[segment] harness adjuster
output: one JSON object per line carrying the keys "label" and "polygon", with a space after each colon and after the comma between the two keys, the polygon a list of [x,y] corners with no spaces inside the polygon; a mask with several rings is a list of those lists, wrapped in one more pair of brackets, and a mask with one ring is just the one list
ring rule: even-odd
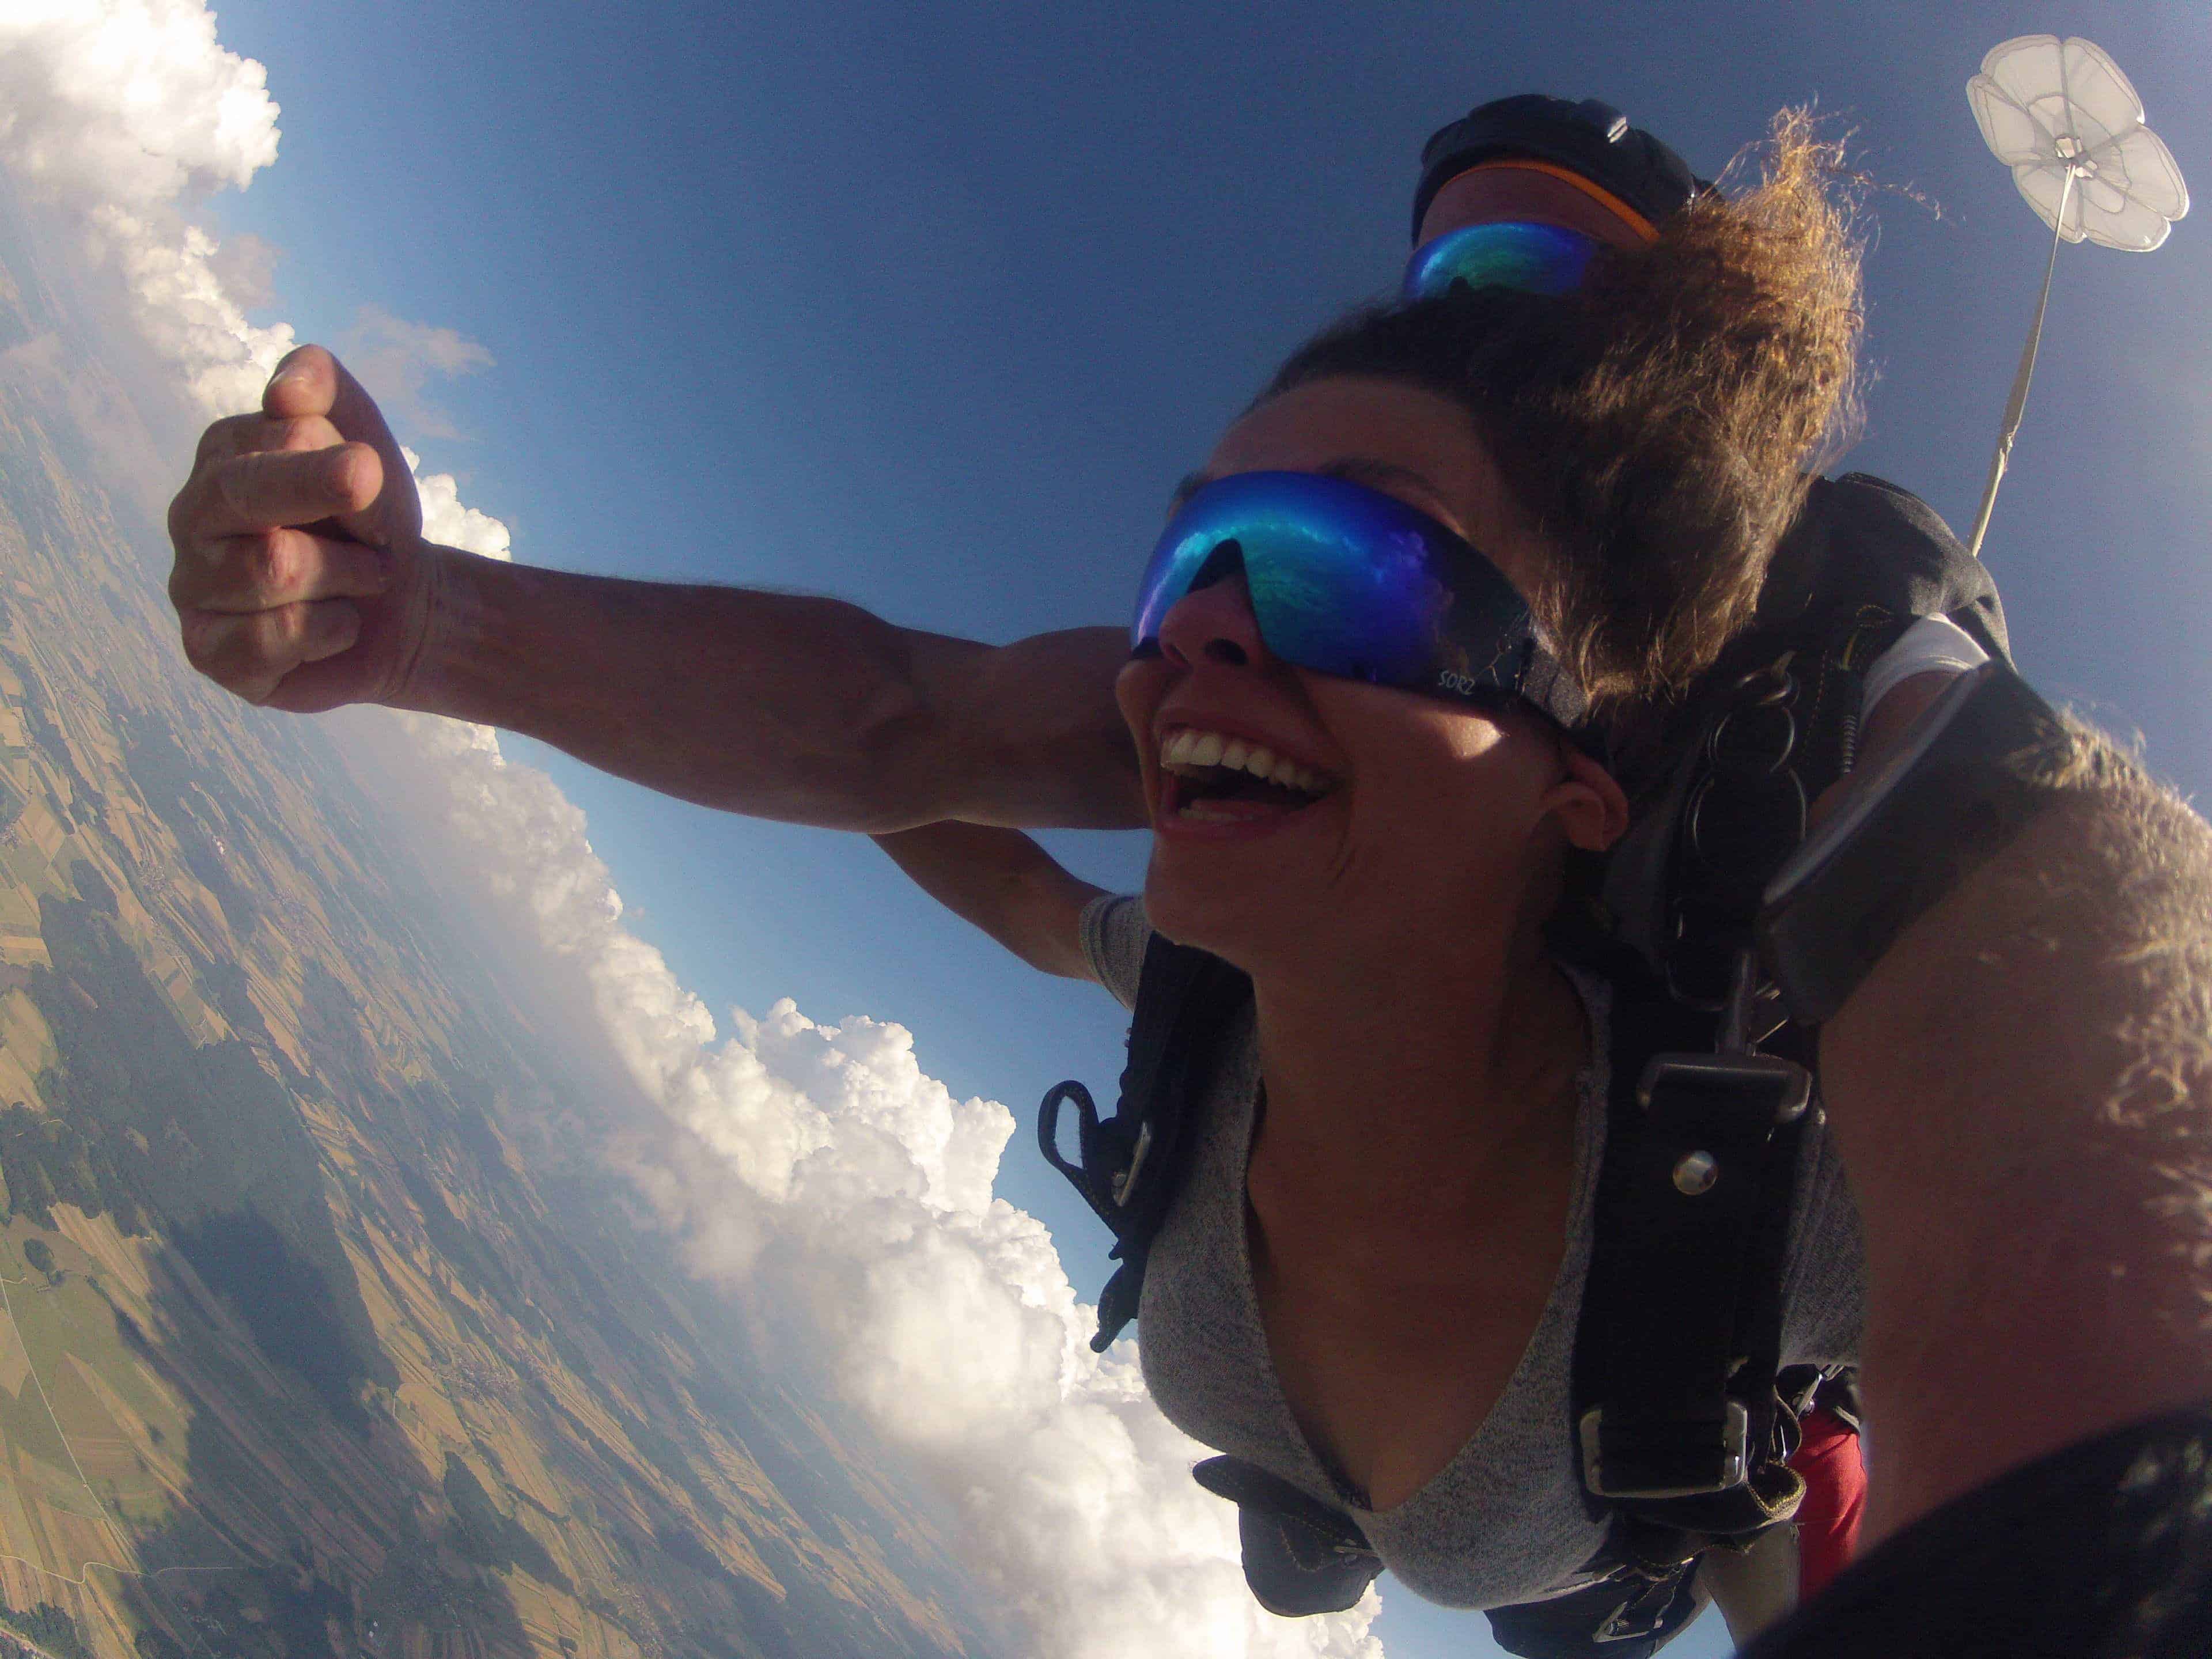
{"label": "harness adjuster", "polygon": [[1653,1055],[1638,1083],[1638,1101],[1649,1112],[1659,1091],[1671,1085],[1693,1091],[1700,1097],[1741,1110],[1744,1123],[1778,1127],[1794,1121],[1804,1113],[1810,1101],[1812,1077],[1805,1067],[1779,1056],[1745,1054],[1676,1053]]}
{"label": "harness adjuster", "polygon": [[[1629,1430],[1626,1434],[1645,1443],[1620,1448],[1610,1460],[1605,1453],[1604,1407],[1592,1407],[1578,1421],[1585,1486],[1593,1495],[1607,1499],[1648,1501],[1705,1495],[1743,1486],[1749,1474],[1749,1415],[1741,1401],[1726,1401],[1718,1423],[1658,1425],[1656,1431]],[[1717,1428],[1717,1443],[1705,1434]],[[1711,1474],[1691,1472],[1709,1466]],[[1691,1443],[1687,1430],[1699,1437]]]}

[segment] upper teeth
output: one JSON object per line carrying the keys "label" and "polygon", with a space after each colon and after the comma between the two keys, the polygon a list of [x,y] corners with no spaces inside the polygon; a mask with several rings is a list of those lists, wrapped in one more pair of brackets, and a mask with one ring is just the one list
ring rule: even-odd
{"label": "upper teeth", "polygon": [[1163,767],[1203,768],[1220,767],[1244,771],[1260,779],[1308,793],[1325,793],[1330,781],[1322,775],[1286,757],[1279,757],[1266,745],[1213,732],[1183,727],[1164,737],[1161,743],[1159,758]]}

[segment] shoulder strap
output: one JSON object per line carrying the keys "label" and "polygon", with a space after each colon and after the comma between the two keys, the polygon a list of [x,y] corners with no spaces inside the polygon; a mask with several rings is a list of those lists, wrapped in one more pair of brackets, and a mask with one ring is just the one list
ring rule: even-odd
{"label": "shoulder strap", "polygon": [[[1752,964],[1751,927],[1766,879],[1802,836],[1808,802],[1852,766],[1863,671],[1909,624],[1909,618],[1872,604],[1827,608],[1789,633],[1767,629],[1739,641],[1670,738],[1680,757],[1607,879],[1622,945],[1606,968],[1616,988],[1607,1152],[1597,1188],[1593,1255],[1576,1344],[1574,1421],[1587,1490],[1614,1518],[1613,1543],[1625,1561],[1654,1571],[1716,1540],[1753,1535],[1794,1513],[1803,1486],[1784,1462],[1796,1446],[1796,1415],[1778,1395],[1784,1266],[1799,1148],[1809,1123],[1810,1036],[1777,1024]],[[1763,1036],[1784,1054],[1753,1053]]]}
{"label": "shoulder strap", "polygon": [[1617,1533],[1629,1556],[1676,1557],[1686,1540],[1751,1534],[1793,1514],[1803,1487],[1783,1461],[1795,1447],[1795,1418],[1778,1399],[1784,1262],[1800,1142],[1807,1124],[1811,1058],[1807,1034],[1782,1027],[1777,1055],[1753,1052],[1778,1024],[1753,964],[1751,927],[1766,879],[1802,837],[1808,802],[1852,766],[1863,672],[1910,621],[1873,605],[1826,611],[1811,633],[1741,640],[1706,693],[1664,795],[1608,878],[1607,901],[1622,906],[1622,945],[1608,971],[1616,986],[1607,1152],[1597,1188],[1593,1255],[1576,1348],[1574,1417],[1587,1489],[1621,1520]]}
{"label": "shoulder strap", "polygon": [[1856,756],[1859,693],[1866,668],[1910,626],[1911,617],[1868,605],[1824,609],[1788,628],[1760,628],[1733,642],[1688,702],[1654,730],[1629,737],[1635,752],[1618,758],[1636,798],[1632,829],[1608,859],[1602,894],[1620,940],[1644,958],[1674,999],[1715,1012],[1725,998],[1733,961],[1748,943],[1765,882],[1803,836],[1808,803],[1850,768]]}
{"label": "shoulder strap", "polygon": [[[1249,979],[1219,958],[1153,934],[1143,963],[1116,1111],[1111,1119],[1100,1120],[1090,1092],[1079,1082],[1064,1082],[1048,1092],[1039,1109],[1038,1133],[1044,1158],[1064,1175],[1115,1235],[1112,1255],[1122,1262],[1102,1291],[1092,1348],[1103,1352],[1137,1315],[1149,1246],[1183,1176],[1199,1097],[1222,1042],[1251,994]],[[1079,1125],[1077,1161],[1066,1159],[1058,1144],[1059,1110],[1072,1102]]]}

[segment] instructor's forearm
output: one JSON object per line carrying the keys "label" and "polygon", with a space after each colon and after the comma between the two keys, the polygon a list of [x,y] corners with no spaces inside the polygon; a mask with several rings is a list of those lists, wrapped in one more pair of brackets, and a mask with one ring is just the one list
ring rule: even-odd
{"label": "instructor's forearm", "polygon": [[951,817],[1042,825],[1118,826],[1134,816],[1133,763],[1111,697],[1118,649],[1113,630],[1074,630],[1063,653],[1040,641],[1004,648],[897,628],[842,600],[713,586],[641,582],[512,565],[441,550],[431,631],[395,704],[525,732],[622,777],[714,808],[831,827],[879,832]]}
{"label": "instructor's forearm", "polygon": [[2078,1438],[2212,1393],[2212,1350],[2205,1324],[2212,1251],[2212,830],[2097,737],[2083,737],[2082,763],[2021,836],[1911,927],[1823,1033],[1823,1091],[1865,1226],[1871,1300],[1863,1359],[1877,1468],[1869,1530],[1883,1534],[1994,1474]]}

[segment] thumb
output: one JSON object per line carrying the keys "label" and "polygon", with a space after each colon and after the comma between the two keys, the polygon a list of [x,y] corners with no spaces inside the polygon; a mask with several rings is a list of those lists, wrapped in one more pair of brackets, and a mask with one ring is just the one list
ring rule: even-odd
{"label": "thumb", "polygon": [[373,544],[383,544],[394,534],[419,534],[420,507],[410,482],[411,469],[374,399],[331,352],[319,344],[301,345],[280,362],[264,393],[263,411],[274,419],[326,416],[343,441],[368,444],[381,462],[383,487],[376,501],[362,513],[345,515],[338,521],[349,533]]}
{"label": "thumb", "polygon": [[264,393],[263,411],[276,419],[326,416],[345,441],[365,442],[396,459],[399,448],[377,406],[360,384],[326,348],[309,343],[297,348],[280,362]]}

